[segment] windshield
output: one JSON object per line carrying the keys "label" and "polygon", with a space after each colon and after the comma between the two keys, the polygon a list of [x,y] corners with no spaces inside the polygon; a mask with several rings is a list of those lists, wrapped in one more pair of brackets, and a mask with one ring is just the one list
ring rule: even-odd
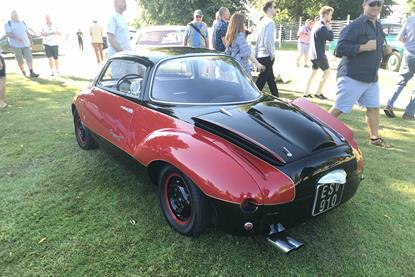
{"label": "windshield", "polygon": [[183,45],[184,31],[178,30],[151,30],[153,31],[148,31],[141,33],[136,43],[138,45],[161,45],[165,46],[172,45]]}
{"label": "windshield", "polygon": [[197,57],[188,57],[180,58],[164,61],[157,69],[154,79],[152,93],[152,99],[165,102],[176,103],[201,104],[211,104],[216,103],[221,104],[245,102],[251,101],[257,99],[261,94],[248,76],[237,62],[233,58],[225,56],[201,56]]}

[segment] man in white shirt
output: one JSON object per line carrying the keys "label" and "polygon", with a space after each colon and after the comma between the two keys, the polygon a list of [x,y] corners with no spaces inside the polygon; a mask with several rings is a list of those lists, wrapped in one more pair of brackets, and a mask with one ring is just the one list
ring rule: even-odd
{"label": "man in white shirt", "polygon": [[118,52],[131,49],[130,44],[130,40],[128,24],[126,20],[122,15],[125,10],[127,9],[126,0],[114,0],[114,4],[115,12],[110,18],[108,24],[108,28],[107,32],[109,45],[108,46],[108,54],[110,58],[113,55]]}
{"label": "man in white shirt", "polygon": [[33,71],[33,60],[31,51],[32,43],[32,39],[28,31],[28,29],[24,21],[21,21],[16,11],[12,11],[11,15],[11,19],[5,23],[5,32],[8,39],[10,45],[14,51],[15,55],[18,65],[21,70],[23,75],[26,76],[26,73],[24,69],[24,62],[25,60],[30,72],[30,77],[35,78],[40,75]]}
{"label": "man in white shirt", "polygon": [[51,76],[54,76],[55,74],[59,74],[59,66],[58,59],[59,53],[58,49],[59,41],[59,37],[61,34],[55,24],[52,23],[50,15],[46,15],[45,20],[46,18],[46,24],[42,30],[41,35],[43,38],[43,43],[45,50],[46,55],[49,60],[49,65],[51,72]]}

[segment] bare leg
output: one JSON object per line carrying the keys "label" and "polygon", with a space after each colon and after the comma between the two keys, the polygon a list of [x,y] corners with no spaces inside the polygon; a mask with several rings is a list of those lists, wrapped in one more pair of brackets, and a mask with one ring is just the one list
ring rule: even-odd
{"label": "bare leg", "polygon": [[24,64],[18,64],[19,67],[21,71],[24,75],[26,75],[24,67]]}
{"label": "bare leg", "polygon": [[304,66],[306,66],[308,61],[308,54],[305,54],[304,57]]}
{"label": "bare leg", "polygon": [[302,56],[301,52],[300,52],[297,58],[296,63],[297,66],[301,66],[300,65],[299,63]]}
{"label": "bare leg", "polygon": [[329,110],[329,112],[330,114],[337,118],[343,113],[339,110],[333,107]]}
{"label": "bare leg", "polygon": [[56,72],[59,72],[59,64],[58,59],[54,59],[54,65]]}
{"label": "bare leg", "polygon": [[49,58],[49,66],[52,73],[53,73],[53,66],[54,68],[53,58]]}
{"label": "bare leg", "polygon": [[7,106],[6,102],[5,101],[5,91],[6,81],[6,77],[0,77],[0,108],[3,108]]}
{"label": "bare leg", "polygon": [[322,95],[322,91],[330,75],[330,69],[326,69],[328,70],[325,70],[323,76],[321,80],[316,94],[318,95]]}
{"label": "bare leg", "polygon": [[97,63],[100,63],[99,50],[98,45],[95,43],[93,43],[93,46],[96,57]]}
{"label": "bare leg", "polygon": [[306,89],[305,91],[305,95],[309,95],[310,93],[310,88],[313,81],[317,73],[317,70],[313,69],[311,75],[310,75],[308,80]]}
{"label": "bare leg", "polygon": [[366,121],[368,128],[369,134],[371,139],[380,137],[379,136],[378,132],[379,130],[379,108],[367,108],[366,117]]}
{"label": "bare leg", "polygon": [[102,46],[102,43],[101,45],[100,43],[99,48],[100,62],[103,62],[104,58]]}

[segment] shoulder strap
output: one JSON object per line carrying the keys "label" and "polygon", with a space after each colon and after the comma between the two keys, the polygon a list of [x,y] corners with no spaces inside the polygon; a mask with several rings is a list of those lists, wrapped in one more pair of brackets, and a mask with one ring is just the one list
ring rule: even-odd
{"label": "shoulder strap", "polygon": [[200,29],[196,27],[193,23],[188,23],[189,27],[190,26],[203,37],[204,40],[206,40],[206,37],[201,33]]}

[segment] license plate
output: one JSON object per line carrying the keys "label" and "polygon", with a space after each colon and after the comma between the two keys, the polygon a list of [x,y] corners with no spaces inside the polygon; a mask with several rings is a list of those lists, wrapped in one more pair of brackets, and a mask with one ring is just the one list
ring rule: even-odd
{"label": "license plate", "polygon": [[341,198],[343,190],[343,184],[337,183],[332,183],[330,184],[321,184],[317,186],[316,191],[314,203],[312,213],[313,216],[316,216],[322,213],[335,207],[341,202]]}

